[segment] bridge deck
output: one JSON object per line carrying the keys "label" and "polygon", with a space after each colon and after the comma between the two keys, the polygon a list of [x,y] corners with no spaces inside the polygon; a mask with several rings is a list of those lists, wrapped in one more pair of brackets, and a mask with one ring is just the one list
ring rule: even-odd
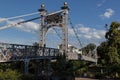
{"label": "bridge deck", "polygon": [[22,45],[12,44],[7,44],[3,43],[1,44],[0,45],[0,62],[13,61],[19,61],[27,59],[31,59],[29,60],[34,59],[44,59],[55,58],[58,54],[59,56],[59,50],[58,49],[43,47],[38,47],[26,45]]}
{"label": "bridge deck", "polygon": [[96,63],[97,62],[97,58],[93,57],[87,56],[81,54],[73,53],[69,52],[71,53],[66,54],[69,55],[66,57],[70,60],[82,60],[86,61],[95,62]]}
{"label": "bridge deck", "polygon": [[[27,45],[10,44],[5,43],[0,43],[0,62],[4,62],[15,61],[23,61],[27,59],[27,60],[40,59],[54,59],[60,54],[59,49],[51,48],[43,47],[39,47]],[[67,54],[67,58],[70,60],[83,60],[87,61],[96,62],[96,59],[94,58],[88,57],[84,55],[82,55],[75,53],[70,52],[68,53]]]}

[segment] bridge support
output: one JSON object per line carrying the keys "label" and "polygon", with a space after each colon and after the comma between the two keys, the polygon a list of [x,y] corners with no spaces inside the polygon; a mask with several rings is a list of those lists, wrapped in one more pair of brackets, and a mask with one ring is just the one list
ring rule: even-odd
{"label": "bridge support", "polygon": [[66,2],[64,2],[64,6],[60,8],[63,10],[63,19],[62,26],[59,27],[62,27],[62,53],[63,53],[67,54],[68,50],[68,11],[69,9]]}
{"label": "bridge support", "polygon": [[52,60],[48,59],[47,64],[47,80],[50,80],[51,72],[50,67],[51,69],[51,65],[50,61]]}
{"label": "bridge support", "polygon": [[44,47],[45,47],[46,43],[45,45],[45,37],[47,30],[45,27],[45,23],[46,11],[44,7],[44,4],[42,4],[41,7],[40,11],[39,9],[41,18],[40,31],[40,39],[39,46]]}
{"label": "bridge support", "polygon": [[62,54],[65,53],[67,53],[68,49],[68,11],[69,9],[66,2],[65,1],[64,6],[62,6],[60,11],[54,12],[50,14],[47,14],[47,11],[45,9],[43,4],[42,3],[41,7],[40,11],[39,9],[41,18],[40,33],[40,39],[41,37],[39,44],[41,47],[45,47],[46,46],[46,42],[45,37],[47,32],[49,28],[56,27],[57,27],[61,28],[62,32],[62,44],[61,49],[60,49]]}
{"label": "bridge support", "polygon": [[27,74],[28,74],[28,72],[29,60],[27,59],[25,60],[24,61],[24,73]]}

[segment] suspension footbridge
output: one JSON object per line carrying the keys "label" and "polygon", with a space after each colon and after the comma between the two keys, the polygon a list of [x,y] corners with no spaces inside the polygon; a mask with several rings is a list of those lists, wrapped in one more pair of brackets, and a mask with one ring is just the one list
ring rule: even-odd
{"label": "suspension footbridge", "polygon": [[[69,8],[66,2],[65,2],[63,6],[62,6],[60,11],[53,12],[49,14],[42,3],[40,10],[39,8],[39,12],[32,13],[19,16],[15,16],[15,17],[8,18],[2,21],[0,21],[1,22],[8,20],[14,19],[22,17],[29,16],[37,14],[40,14],[40,17],[36,17],[31,19],[19,22],[12,24],[10,24],[0,27],[0,30],[3,30],[15,26],[27,23],[28,22],[38,19],[40,19],[40,28],[39,33],[40,31],[39,37],[40,35],[40,40],[38,46],[28,45],[15,44],[5,43],[0,43],[0,62],[6,62],[21,61],[25,62],[25,66],[28,66],[29,61],[32,60],[37,60],[46,59],[50,60],[58,58],[56,57],[65,53],[67,57],[68,60],[82,60],[97,63],[97,55],[96,51],[91,51],[87,54],[85,55],[81,50],[76,48],[71,45],[69,45],[68,38],[68,26],[69,22],[72,25],[72,28],[78,41],[80,46],[82,46],[81,42],[78,36],[76,31],[75,30],[73,25],[72,24],[73,23],[69,21],[70,19],[68,14],[69,10]],[[59,48],[51,48],[46,46],[46,34],[50,28],[52,28],[54,29],[56,33],[62,41],[61,45],[59,45]],[[56,32],[55,27],[59,27],[62,31],[62,37],[57,34],[57,30]]]}

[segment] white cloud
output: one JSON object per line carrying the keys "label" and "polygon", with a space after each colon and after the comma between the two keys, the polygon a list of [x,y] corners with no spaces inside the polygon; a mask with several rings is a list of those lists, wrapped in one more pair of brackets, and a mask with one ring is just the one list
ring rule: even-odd
{"label": "white cloud", "polygon": [[[106,39],[104,37],[106,32],[105,30],[99,30],[94,28],[86,27],[83,24],[80,24],[76,26],[77,27],[76,31],[77,31],[79,38],[84,45],[91,43],[94,43],[97,44],[97,45],[100,44],[100,42]],[[71,37],[72,38],[70,42],[77,42],[76,44],[78,44],[78,41],[76,41],[75,35],[72,29],[70,28],[68,33],[69,33],[69,37]],[[73,41],[73,37],[75,40]],[[71,33],[71,34],[70,33]],[[74,37],[73,36],[74,36]]]}
{"label": "white cloud", "polygon": [[[79,27],[79,29],[78,30],[81,31],[81,33],[85,33],[90,31],[90,28],[87,27],[84,27],[84,26]],[[80,25],[79,25],[80,26]]]}
{"label": "white cloud", "polygon": [[0,23],[8,19],[5,18],[1,18],[0,16]]}
{"label": "white cloud", "polygon": [[74,35],[74,33],[73,29],[69,28],[68,29],[68,34],[70,35]]}
{"label": "white cloud", "polygon": [[[13,26],[11,27],[16,27],[14,28],[18,29],[22,31],[35,33],[39,31],[39,27],[40,27],[38,23],[32,22],[26,22],[28,23],[24,23],[20,25]],[[19,22],[26,21],[23,19],[17,19],[19,20],[11,21],[7,21],[8,24],[14,24]]]}
{"label": "white cloud", "polygon": [[32,33],[37,32],[39,31],[39,24],[32,22],[28,22],[26,23],[15,27],[23,31],[28,32],[34,32]]}
{"label": "white cloud", "polygon": [[101,7],[106,1],[107,0],[102,0],[102,2],[98,4],[97,3],[97,7]]}
{"label": "white cloud", "polygon": [[85,34],[87,35],[84,35],[85,38],[90,39],[92,38],[92,36]]}
{"label": "white cloud", "polygon": [[89,38],[91,38],[102,39],[105,34],[105,31],[103,30],[98,30],[94,28],[87,27],[78,25],[79,28],[78,29],[79,34],[82,34],[82,37]]}
{"label": "white cloud", "polygon": [[[40,29],[40,25],[37,23],[31,21],[31,22],[24,23],[19,25],[13,26],[11,26],[19,30],[32,33],[39,33]],[[8,24],[14,24],[19,22],[26,21],[23,19],[17,19],[19,20],[11,21],[7,21]],[[55,34],[55,31],[53,29],[49,29],[48,32],[48,34]]]}
{"label": "white cloud", "polygon": [[113,9],[109,8],[110,9],[105,9],[107,10],[103,13],[105,14],[100,15],[100,17],[105,18],[110,18],[115,12]]}

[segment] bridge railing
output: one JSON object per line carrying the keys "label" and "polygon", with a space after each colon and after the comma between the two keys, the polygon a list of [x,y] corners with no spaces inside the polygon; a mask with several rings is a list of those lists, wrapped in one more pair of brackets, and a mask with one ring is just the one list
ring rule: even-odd
{"label": "bridge railing", "polygon": [[17,60],[32,59],[39,59],[52,58],[57,57],[55,56],[59,55],[59,50],[58,49],[43,47],[39,47],[27,45],[23,45],[13,44],[0,43],[0,62],[11,61]]}
{"label": "bridge railing", "polygon": [[89,53],[84,54],[84,53],[77,51],[69,51],[67,55],[69,55],[66,57],[70,60],[82,60],[86,61],[95,62],[97,63],[97,52],[95,51],[89,51]]}
{"label": "bridge railing", "polygon": [[[28,45],[22,45],[14,44],[0,43],[0,62],[15,61],[19,60],[17,61],[28,59],[47,59],[56,58],[56,55],[57,57],[60,53],[59,49],[51,48],[44,47],[40,47]],[[96,62],[97,60],[96,56],[97,56],[95,52],[96,51],[91,51],[87,54],[85,56],[82,52],[81,54],[81,50],[80,52],[75,50],[71,51],[68,51],[67,56],[68,59],[71,60],[82,60]]]}

